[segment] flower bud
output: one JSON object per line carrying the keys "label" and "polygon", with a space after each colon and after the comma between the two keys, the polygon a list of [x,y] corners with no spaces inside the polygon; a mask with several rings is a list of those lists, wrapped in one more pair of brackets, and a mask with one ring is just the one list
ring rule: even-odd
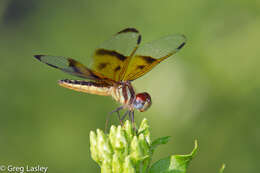
{"label": "flower bud", "polygon": [[113,173],[122,173],[123,171],[123,165],[122,167],[123,163],[122,165],[123,160],[122,162],[119,157],[116,153],[113,155],[112,164],[112,169]]}
{"label": "flower bud", "polygon": [[110,145],[108,137],[104,134],[104,132],[98,129],[97,130],[97,149],[99,152],[99,157],[102,162],[105,160],[108,162],[111,162],[112,158],[112,149]]}
{"label": "flower bud", "polygon": [[95,133],[96,132],[91,131],[90,134],[90,146],[91,156],[93,160],[100,164],[101,164],[101,162],[99,158],[98,157],[97,142],[97,137]]}
{"label": "flower bud", "polygon": [[124,127],[126,134],[127,141],[130,142],[132,140],[133,136],[133,130],[132,125],[129,120],[126,120],[125,124],[124,122]]}
{"label": "flower bud", "polygon": [[139,142],[137,136],[134,136],[132,142],[131,141],[130,151],[130,155],[132,160],[136,163],[142,159],[143,157],[143,153]]}
{"label": "flower bud", "polygon": [[143,133],[146,140],[149,145],[151,145],[150,132],[149,126],[147,121],[148,120],[144,118],[141,123],[140,127],[138,131],[138,134]]}
{"label": "flower bud", "polygon": [[130,156],[127,156],[124,161],[123,169],[124,169],[123,173],[136,173],[135,169],[132,163],[131,164]]}
{"label": "flower bud", "polygon": [[142,149],[144,155],[149,155],[150,153],[149,154],[150,149],[148,144],[143,134],[141,134],[138,136],[138,140]]}
{"label": "flower bud", "polygon": [[112,172],[111,163],[105,160],[102,162],[101,169],[101,173],[114,173]]}

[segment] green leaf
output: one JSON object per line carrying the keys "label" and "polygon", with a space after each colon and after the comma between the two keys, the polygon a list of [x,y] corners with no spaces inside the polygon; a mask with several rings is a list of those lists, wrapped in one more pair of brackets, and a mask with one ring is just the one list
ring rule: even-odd
{"label": "green leaf", "polygon": [[159,138],[158,138],[152,142],[151,147],[153,149],[154,149],[158,146],[162,144],[165,144],[169,141],[170,137],[171,136],[167,136]]}
{"label": "green leaf", "polygon": [[197,141],[195,141],[195,145],[193,150],[190,154],[186,155],[173,155],[165,158],[158,161],[152,165],[150,170],[149,173],[186,173],[187,168],[190,162],[195,155],[198,149],[197,145]]}

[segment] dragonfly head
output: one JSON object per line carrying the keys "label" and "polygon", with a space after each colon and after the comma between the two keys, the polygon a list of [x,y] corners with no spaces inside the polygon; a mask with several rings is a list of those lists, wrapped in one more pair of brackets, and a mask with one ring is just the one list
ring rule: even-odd
{"label": "dragonfly head", "polygon": [[141,93],[136,94],[136,97],[133,104],[134,108],[135,108],[141,112],[143,112],[147,110],[151,105],[152,103],[151,98],[149,94],[145,92]]}

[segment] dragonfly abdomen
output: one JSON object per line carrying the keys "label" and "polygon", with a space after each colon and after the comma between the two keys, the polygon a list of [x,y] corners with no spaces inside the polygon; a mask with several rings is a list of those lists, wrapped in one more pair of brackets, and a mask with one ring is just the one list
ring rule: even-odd
{"label": "dragonfly abdomen", "polygon": [[60,86],[70,89],[81,92],[83,92],[91,94],[101,95],[106,96],[110,96],[111,94],[111,86],[107,85],[103,83],[99,83],[91,81],[73,80],[65,79],[63,80],[59,80],[59,82],[58,82]]}

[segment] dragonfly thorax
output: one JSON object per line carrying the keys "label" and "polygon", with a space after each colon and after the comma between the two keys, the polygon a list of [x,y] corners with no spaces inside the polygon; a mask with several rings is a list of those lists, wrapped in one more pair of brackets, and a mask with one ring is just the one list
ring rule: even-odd
{"label": "dragonfly thorax", "polygon": [[116,101],[121,103],[126,108],[130,110],[138,109],[141,113],[142,112],[146,111],[151,105],[151,98],[149,94],[145,92],[136,94],[130,82],[123,82],[119,85],[113,88],[111,95]]}

